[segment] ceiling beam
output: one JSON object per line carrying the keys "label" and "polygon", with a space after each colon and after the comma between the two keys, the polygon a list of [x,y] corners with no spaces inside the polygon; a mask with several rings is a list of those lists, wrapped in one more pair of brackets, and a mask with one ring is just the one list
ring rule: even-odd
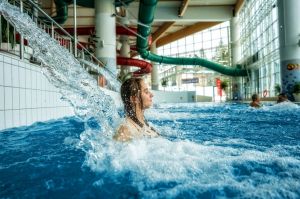
{"label": "ceiling beam", "polygon": [[193,25],[180,30],[176,32],[170,34],[161,38],[156,42],[156,46],[159,47],[167,44],[185,37],[189,35],[193,34],[211,27],[220,23],[222,22],[200,22]]}
{"label": "ceiling beam", "polygon": [[183,0],[182,3],[181,8],[180,6],[178,15],[179,17],[183,17],[184,14],[188,6],[190,0]]}
{"label": "ceiling beam", "polygon": [[[230,20],[232,17],[232,5],[227,5],[229,6],[190,6],[185,12],[183,17],[179,17],[178,14],[178,7],[157,7],[154,16],[154,22],[176,21],[177,22],[183,21],[184,22],[195,22],[204,21],[208,22],[215,21],[222,21]],[[129,6],[128,8],[127,8],[129,12],[134,13],[138,13],[138,8]],[[128,19],[131,21],[135,22],[138,20],[129,14]]]}
{"label": "ceiling beam", "polygon": [[237,1],[234,8],[234,15],[236,15],[239,11],[241,8],[244,2],[244,0],[237,0]]}
{"label": "ceiling beam", "polygon": [[156,42],[163,34],[164,33],[173,25],[176,23],[174,22],[167,22],[165,23],[159,27],[156,31],[155,33],[154,31],[152,38],[152,42]]}

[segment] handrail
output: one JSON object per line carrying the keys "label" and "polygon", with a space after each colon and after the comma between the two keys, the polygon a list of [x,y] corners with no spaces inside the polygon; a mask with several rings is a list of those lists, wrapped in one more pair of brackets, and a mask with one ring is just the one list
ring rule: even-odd
{"label": "handrail", "polygon": [[[79,60],[82,59],[95,65],[102,69],[112,76],[119,82],[120,82],[114,73],[105,67],[105,64],[101,61],[81,43],[75,41],[74,37],[68,32],[45,12],[37,3],[32,0],[15,0],[11,3],[21,9],[23,4],[23,12],[28,14],[36,24],[40,28],[42,29],[54,39],[63,47],[73,54],[81,63],[82,67],[88,67],[90,71],[96,70],[88,64],[84,63]],[[21,59],[25,58],[34,63],[39,63],[33,56],[31,48],[25,48],[25,45],[28,45],[28,41],[26,39],[22,39],[22,35],[19,34],[11,24],[7,22],[9,30],[8,35],[13,35],[12,38],[7,38],[6,40],[7,44],[3,41],[0,34],[0,49],[15,55],[19,55]],[[20,50],[14,48],[16,40],[20,40]],[[75,47],[79,50],[78,56],[75,56],[74,51]],[[2,16],[0,13],[0,31],[1,29],[1,20]],[[8,49],[2,49],[2,43],[4,43],[3,47]],[[105,73],[97,73],[105,76]],[[10,30],[10,25],[13,29],[14,30]],[[74,48],[71,46],[74,45]]]}
{"label": "handrail", "polygon": [[[99,60],[83,46],[81,43],[77,42],[75,44],[75,38],[71,35],[62,27],[54,20],[45,12],[34,2],[31,0],[25,0],[31,3],[30,4],[40,12],[48,19],[50,20],[51,24],[54,24],[56,26],[67,36],[73,41],[75,46],[79,45],[84,51],[85,52],[87,52],[99,65],[104,66],[106,65],[101,61]],[[53,25],[51,25],[51,29],[55,28],[53,26]]]}

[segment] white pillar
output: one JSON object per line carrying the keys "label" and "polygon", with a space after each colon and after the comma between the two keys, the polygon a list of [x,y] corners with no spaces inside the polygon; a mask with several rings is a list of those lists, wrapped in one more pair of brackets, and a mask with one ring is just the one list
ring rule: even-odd
{"label": "white pillar", "polygon": [[[130,56],[130,50],[129,39],[128,35],[121,35],[120,37],[120,41],[122,45],[120,49],[120,56],[123,57],[129,58]],[[129,72],[130,66],[121,66],[121,71],[120,73],[121,77],[128,74]],[[130,23],[125,12],[125,16],[120,19],[120,23],[128,27]]]}
{"label": "white pillar", "polygon": [[[237,65],[240,60],[241,60],[241,49],[239,33],[240,26],[239,25],[238,17],[233,17],[230,21],[230,34],[231,52],[231,56],[232,64],[233,66]],[[235,100],[240,100],[241,98],[241,86],[242,82],[241,78],[237,77],[233,77],[232,80],[232,99]]]}
{"label": "white pillar", "polygon": [[[158,70],[158,66],[156,62],[152,62],[152,66],[151,79],[151,86],[152,90],[158,90],[159,84]],[[153,42],[150,49],[153,54],[157,54],[156,42]]]}
{"label": "white pillar", "polygon": [[230,22],[230,36],[231,48],[231,52],[232,64],[235,65],[236,65],[241,58],[241,50],[239,34],[239,28],[240,30],[239,22],[237,17],[233,17]]}
{"label": "white pillar", "polygon": [[[129,58],[130,56],[130,47],[128,39],[128,36],[126,35],[121,35],[120,37],[120,41],[122,45],[120,51],[120,55],[121,57],[125,57]],[[129,66],[121,66],[121,70],[120,75],[122,76],[127,74],[128,72],[129,74]]]}
{"label": "white pillar", "polygon": [[282,91],[292,93],[293,86],[295,83],[300,81],[300,22],[299,24],[300,14],[299,10],[300,6],[300,0],[279,0],[278,3],[279,28],[280,52],[281,74],[282,87]]}
{"label": "white pillar", "polygon": [[109,70],[115,74],[117,73],[116,66],[116,40],[115,15],[114,17],[115,11],[114,0],[95,0],[95,19],[96,41],[97,39],[96,48],[96,57],[102,61],[106,66]]}

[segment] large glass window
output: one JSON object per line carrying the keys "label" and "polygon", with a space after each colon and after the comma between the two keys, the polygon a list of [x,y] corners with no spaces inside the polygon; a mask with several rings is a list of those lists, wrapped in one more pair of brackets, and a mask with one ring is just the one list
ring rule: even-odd
{"label": "large glass window", "polygon": [[[231,65],[229,40],[230,36],[229,31],[229,22],[225,22],[206,30],[193,34],[167,45],[158,48],[159,55],[166,56],[179,57],[198,58],[202,58],[225,65]],[[173,66],[161,64],[159,68],[160,72],[160,79],[169,82],[173,82],[167,85],[169,86],[162,88],[168,90],[196,90],[197,94],[204,95],[213,95],[207,89],[207,87],[211,87],[211,89],[214,84],[215,78],[215,72],[206,68],[198,66]],[[198,82],[193,84],[182,83],[182,80],[186,80]],[[172,70],[172,68],[176,68],[176,70]]]}
{"label": "large glass window", "polygon": [[[241,52],[243,60],[249,60],[245,64],[247,68],[259,68],[260,70],[259,84],[255,84],[252,81],[252,85],[247,85],[252,87],[249,91],[259,90],[260,94],[265,90],[267,90],[270,96],[274,96],[274,85],[279,83],[280,79],[279,60],[279,47],[278,22],[277,5],[276,7],[277,0],[247,0],[239,14],[240,26]],[[247,97],[251,96],[251,93],[246,93]],[[259,88],[252,88],[258,85],[261,87]],[[254,59],[256,55],[258,55],[258,59]]]}

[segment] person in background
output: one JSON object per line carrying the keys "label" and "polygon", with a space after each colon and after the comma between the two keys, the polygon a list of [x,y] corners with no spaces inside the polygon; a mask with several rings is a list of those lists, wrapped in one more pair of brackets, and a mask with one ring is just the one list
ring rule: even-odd
{"label": "person in background", "polygon": [[151,127],[149,125],[147,121],[144,116],[144,111],[152,106],[152,101],[153,95],[150,91],[148,87],[142,78],[130,78],[125,81],[121,86],[121,95],[122,101],[124,105],[125,116],[126,116],[123,122],[118,128],[116,133],[113,138],[118,141],[129,141],[133,139],[147,137],[156,137],[160,135]]}
{"label": "person in background", "polygon": [[251,107],[258,108],[262,107],[262,103],[261,105],[259,97],[257,94],[253,94],[251,98],[252,98],[252,102],[250,104]]}
{"label": "person in background", "polygon": [[278,96],[277,103],[286,102],[288,102],[289,101],[287,95],[284,93],[280,93]]}

